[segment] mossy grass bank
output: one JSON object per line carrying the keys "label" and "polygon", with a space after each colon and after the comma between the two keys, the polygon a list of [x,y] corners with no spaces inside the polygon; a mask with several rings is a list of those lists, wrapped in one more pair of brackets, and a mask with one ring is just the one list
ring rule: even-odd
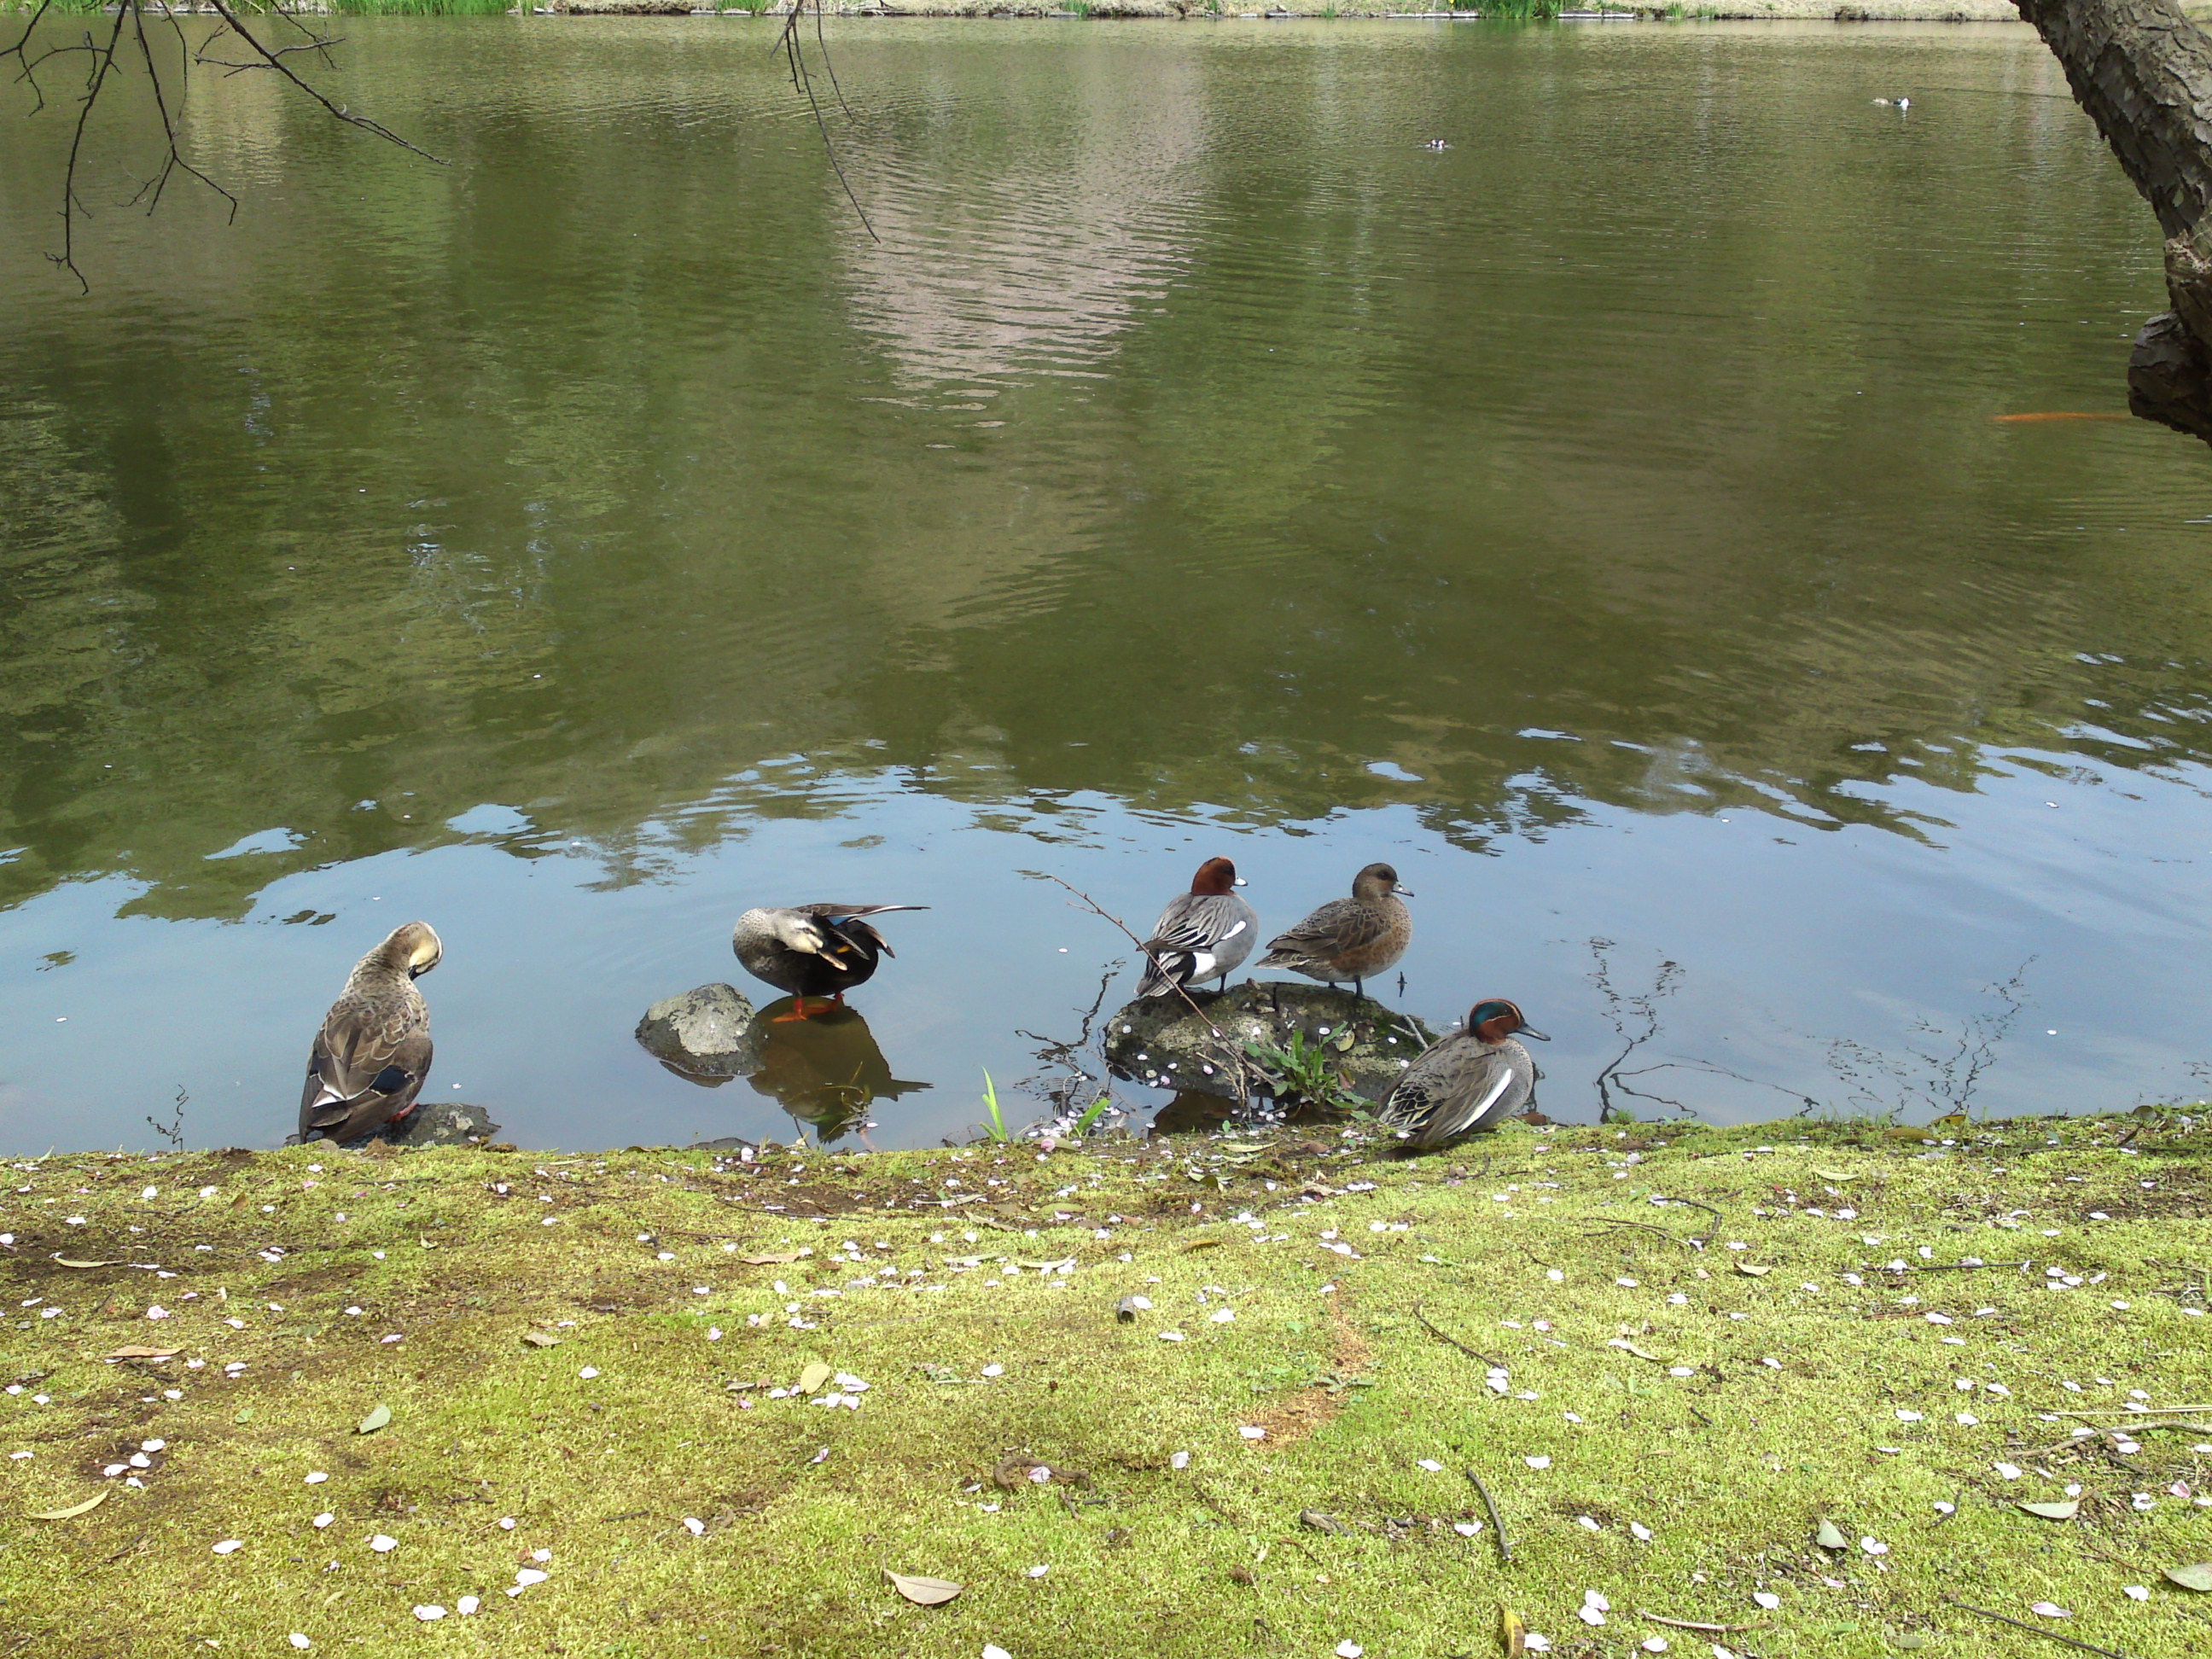
{"label": "mossy grass bank", "polygon": [[[2203,1305],[2212,1244],[2206,1119],[2158,1115],[1960,1127],[1940,1142],[1860,1125],[1513,1130],[1444,1154],[1400,1162],[1352,1133],[867,1154],[636,1150],[579,1158],[482,1148],[58,1156],[12,1164],[0,1212],[0,1649],[86,1658],[159,1652],[657,1655],[1152,1656],[1492,1654],[1504,1607],[1559,1654],[1825,1656],[2056,1654],[2046,1630],[2135,1659],[2207,1650],[2212,1604],[2161,1575],[2212,1556],[2212,1362]],[[963,1585],[944,1606],[902,1600],[886,1570]]]}

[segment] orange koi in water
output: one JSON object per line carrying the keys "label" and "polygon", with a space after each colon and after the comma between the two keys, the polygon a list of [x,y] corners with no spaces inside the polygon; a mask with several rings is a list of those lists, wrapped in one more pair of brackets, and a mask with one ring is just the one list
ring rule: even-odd
{"label": "orange koi in water", "polygon": [[1994,423],[2015,424],[2076,421],[2123,421],[2134,418],[2124,412],[2043,411],[1999,415],[1991,417]]}

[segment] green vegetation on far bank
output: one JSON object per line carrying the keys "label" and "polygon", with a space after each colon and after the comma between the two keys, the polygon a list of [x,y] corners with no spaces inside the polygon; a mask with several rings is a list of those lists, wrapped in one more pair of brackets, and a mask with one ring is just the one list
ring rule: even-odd
{"label": "green vegetation on far bank", "polygon": [[[219,1643],[222,1652],[775,1654],[1065,1656],[1498,1653],[1501,1604],[1563,1655],[1690,1654],[2049,1656],[2046,1630],[2139,1659],[2202,1649],[2212,1605],[2161,1574],[2212,1559],[2212,1363],[2203,1314],[2212,1249],[2211,1127],[2198,1115],[2128,1118],[1978,1126],[1941,1144],[1868,1125],[1523,1130],[1416,1161],[1376,1158],[1352,1133],[833,1155],[639,1150],[580,1158],[483,1149],[60,1156],[13,1163],[0,1210],[0,1624],[16,1650],[94,1658]],[[886,1571],[964,1585],[941,1607],[902,1600]]]}
{"label": "green vegetation on far bank", "polygon": [[[1415,3],[1361,3],[1361,0],[1273,0],[1259,7],[1235,0],[829,0],[823,9],[832,16],[936,16],[1120,20],[1151,18],[1218,21],[1295,18],[1314,21],[1419,18],[1448,11],[1497,21],[1536,21],[1598,13],[1650,21],[1776,21],[2018,22],[2019,14],[2010,0],[1457,0],[1427,9]],[[697,0],[696,6],[674,0],[567,0],[517,7],[507,0],[307,0],[281,9],[307,14],[371,15],[477,15],[560,14],[575,15],[678,15],[708,13],[763,17],[788,8],[783,0]],[[99,12],[112,0],[47,0],[50,13]],[[234,9],[250,16],[279,9],[270,0],[241,0]],[[0,12],[35,10],[38,0],[0,0]],[[173,9],[187,14],[196,8],[187,0]],[[197,9],[212,15],[213,7],[200,3]]]}

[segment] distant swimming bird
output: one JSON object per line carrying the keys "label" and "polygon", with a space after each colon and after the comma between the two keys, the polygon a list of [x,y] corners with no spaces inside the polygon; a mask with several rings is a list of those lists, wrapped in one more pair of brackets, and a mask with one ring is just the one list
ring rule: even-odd
{"label": "distant swimming bird", "polygon": [[1288,931],[1272,940],[1260,968],[1280,967],[1329,984],[1352,981],[1356,995],[1364,996],[1364,978],[1385,971],[1400,961],[1411,939],[1411,915],[1400,897],[1413,896],[1398,885],[1396,871],[1388,864],[1374,863],[1364,867],[1354,878],[1352,897],[1323,904]]}
{"label": "distant swimming bird", "polygon": [[1413,1060],[1378,1114],[1414,1149],[1433,1149],[1470,1133],[1491,1130],[1528,1103],[1536,1076],[1533,1059],[1515,1034],[1547,1042],[1547,1036],[1528,1026],[1518,1006],[1507,1000],[1488,1000],[1474,1006],[1463,1029],[1445,1036]]}
{"label": "distant swimming bird", "polygon": [[1894,106],[1902,111],[1909,110],[1911,101],[1909,97],[1900,96],[1894,100]]}
{"label": "distant swimming bird", "polygon": [[439,965],[442,944],[428,924],[418,921],[403,924],[358,962],[314,1039],[301,1099],[299,1134],[302,1142],[321,1138],[342,1143],[362,1139],[405,1120],[412,1113],[430,1066],[433,1051],[428,1008],[413,981]]}
{"label": "distant swimming bird", "polygon": [[1435,138],[1426,142],[1425,148],[1433,151],[1442,151],[1447,149],[1449,146],[1445,141],[1440,138]]}
{"label": "distant swimming bird", "polygon": [[875,973],[879,956],[896,956],[882,936],[862,918],[884,913],[927,908],[911,905],[854,905],[822,902],[798,906],[750,908],[739,916],[733,931],[732,949],[743,966],[755,976],[793,995],[793,1011],[777,1021],[808,1018],[807,997],[813,996],[841,1003],[845,992],[866,981]]}
{"label": "distant swimming bird", "polygon": [[1243,884],[1230,859],[1212,856],[1198,867],[1188,892],[1174,898],[1162,913],[1144,947],[1150,958],[1136,993],[1139,998],[1166,994],[1170,989],[1218,977],[1224,990],[1228,975],[1243,963],[1256,939],[1258,919],[1249,905],[1231,890]]}

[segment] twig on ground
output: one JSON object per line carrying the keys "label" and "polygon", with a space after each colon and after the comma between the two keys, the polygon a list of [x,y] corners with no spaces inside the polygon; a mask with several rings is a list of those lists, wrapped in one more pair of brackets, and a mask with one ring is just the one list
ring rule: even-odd
{"label": "twig on ground", "polygon": [[2060,1417],[2119,1417],[2128,1419],[2150,1419],[2163,1415],[2212,1412],[2212,1405],[2197,1406],[2169,1406],[2140,1410],[2116,1407],[2087,1410],[2052,1408],[2049,1414]]}
{"label": "twig on ground", "polygon": [[2015,1620],[2003,1614],[1973,1607],[1950,1595],[1944,1599],[1952,1606],[1977,1615],[2041,1636],[2051,1641],[2079,1650],[2105,1656],[2106,1659],[2127,1659],[2127,1656],[2113,1650],[2100,1646]]}
{"label": "twig on ground", "polygon": [[1715,1634],[1736,1632],[1767,1628],[1765,1622],[1734,1626],[1680,1620],[1665,1617],[1639,1607],[1636,1611],[1638,1617],[1653,1623],[1669,1627]]}
{"label": "twig on ground", "polygon": [[1494,1532],[1502,1565],[1510,1565],[1512,1559],[1510,1541],[1499,1511],[1492,1495],[1480,1476],[1471,1468],[1464,1472],[1482,1498]]}
{"label": "twig on ground", "polygon": [[1473,1348],[1449,1334],[1427,1318],[1420,1304],[1417,1302],[1412,1305],[1412,1311],[1415,1318],[1437,1338],[1466,1355],[1492,1367],[1504,1368],[1505,1362],[1501,1358]]}
{"label": "twig on ground", "polygon": [[[2001,1262],[1966,1262],[1908,1264],[1906,1270],[1917,1272],[1968,1271],[2005,1268],[2016,1269],[2030,1265],[2025,1261]],[[1889,1272],[1896,1270],[1884,1267],[1863,1267],[1863,1272]]]}

